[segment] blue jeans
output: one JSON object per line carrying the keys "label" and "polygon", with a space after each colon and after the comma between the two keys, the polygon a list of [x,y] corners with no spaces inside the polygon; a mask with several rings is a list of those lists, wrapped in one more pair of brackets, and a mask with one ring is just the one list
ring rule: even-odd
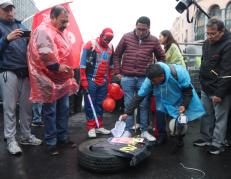
{"label": "blue jeans", "polygon": [[37,123],[42,122],[42,113],[41,115],[42,109],[42,103],[33,103],[32,107],[33,115],[32,121],[33,123]]}
{"label": "blue jeans", "polygon": [[68,139],[68,127],[69,107],[69,97],[70,96],[66,95],[65,96],[59,99],[52,103],[44,103],[43,106],[43,115],[45,127],[45,141],[47,145],[56,145],[57,141],[57,140],[62,141],[64,141]]}
{"label": "blue jeans", "polygon": [[[137,77],[123,76],[121,80],[121,85],[123,89],[124,93],[124,99],[125,111],[127,107],[131,102],[133,98],[140,88],[145,78],[146,77]],[[148,123],[149,105],[149,100],[148,94],[139,105],[140,119],[140,127],[142,132],[145,131],[147,131]],[[133,117],[134,116],[128,116],[127,120],[126,121],[126,126],[125,130],[128,130],[128,132],[133,125],[134,122]]]}

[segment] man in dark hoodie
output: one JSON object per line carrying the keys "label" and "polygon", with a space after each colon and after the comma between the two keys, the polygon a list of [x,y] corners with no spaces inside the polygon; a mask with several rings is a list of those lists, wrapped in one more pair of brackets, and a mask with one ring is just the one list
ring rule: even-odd
{"label": "man in dark hoodie", "polygon": [[202,90],[201,95],[201,99],[206,111],[206,115],[202,117],[200,133],[201,133],[201,139],[194,141],[194,146],[210,146],[208,152],[212,154],[219,154],[224,151],[224,142],[226,135],[227,123],[229,110],[231,102],[230,88],[231,78],[230,79],[231,71],[231,36],[229,32],[225,30],[224,23],[220,20],[216,18],[212,18],[208,21],[207,28],[207,39],[204,44],[203,47],[202,61],[200,71],[200,81]]}
{"label": "man in dark hoodie", "polygon": [[2,92],[3,99],[4,121],[4,136],[7,142],[7,148],[10,154],[18,154],[22,152],[16,140],[16,106],[19,101],[19,115],[21,134],[20,140],[20,144],[27,145],[39,145],[43,142],[31,134],[30,124],[32,116],[32,106],[29,100],[30,88],[28,77],[27,55],[27,44],[28,38],[23,38],[24,30],[27,30],[21,23],[14,18],[15,13],[14,12],[15,6],[11,0],[0,0],[0,85]]}

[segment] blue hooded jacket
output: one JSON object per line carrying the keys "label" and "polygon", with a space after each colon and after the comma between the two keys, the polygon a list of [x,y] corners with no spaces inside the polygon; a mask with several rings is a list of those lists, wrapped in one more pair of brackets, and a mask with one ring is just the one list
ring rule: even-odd
{"label": "blue hooded jacket", "polygon": [[19,69],[26,69],[28,68],[27,61],[27,49],[28,39],[26,38],[19,38],[13,41],[9,42],[8,43],[5,39],[8,34],[14,30],[17,29],[27,30],[21,23],[20,21],[16,20],[12,22],[8,22],[1,19],[0,20],[0,70],[11,70],[13,71]]}
{"label": "blue hooded jacket", "polygon": [[165,81],[161,84],[157,85],[153,85],[151,81],[147,78],[146,78],[137,94],[140,96],[144,96],[148,95],[151,90],[153,90],[153,94],[156,98],[156,110],[158,110],[168,114],[172,117],[176,119],[179,115],[179,107],[183,101],[183,97],[182,88],[186,88],[187,87],[192,86],[192,90],[193,96],[191,101],[186,109],[185,114],[188,118],[189,122],[190,121],[197,119],[203,115],[204,115],[205,111],[203,106],[196,92],[191,83],[191,80],[188,71],[185,69],[180,65],[173,64],[174,67],[177,74],[178,79],[174,78],[168,65],[161,62],[156,63],[159,64],[164,71],[165,73]]}

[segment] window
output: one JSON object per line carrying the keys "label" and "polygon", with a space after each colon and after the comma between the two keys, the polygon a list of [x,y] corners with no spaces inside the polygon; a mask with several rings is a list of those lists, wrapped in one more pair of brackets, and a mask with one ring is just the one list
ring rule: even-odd
{"label": "window", "polygon": [[203,40],[204,38],[205,21],[205,15],[201,12],[199,12],[197,16],[197,18],[195,26],[196,27],[195,32],[195,40]]}
{"label": "window", "polygon": [[226,9],[225,14],[225,24],[227,29],[230,30],[231,30],[231,3],[229,3]]}
{"label": "window", "polygon": [[217,5],[213,5],[210,9],[209,14],[211,17],[216,16],[220,18],[221,18],[221,10],[219,6]]}

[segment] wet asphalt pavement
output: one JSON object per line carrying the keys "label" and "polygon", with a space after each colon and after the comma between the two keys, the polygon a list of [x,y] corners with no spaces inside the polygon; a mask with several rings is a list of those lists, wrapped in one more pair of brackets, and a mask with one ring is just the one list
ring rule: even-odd
{"label": "wet asphalt pavement", "polygon": [[[185,138],[185,145],[174,154],[171,152],[174,145],[174,140],[170,137],[165,144],[158,146],[153,146],[151,156],[137,166],[114,174],[96,174],[85,170],[78,165],[77,149],[65,149],[61,155],[56,157],[52,157],[46,154],[44,145],[40,146],[22,146],[23,154],[19,156],[13,156],[8,153],[6,149],[6,145],[3,139],[3,120],[1,114],[0,121],[0,179],[108,179],[178,179],[231,179],[231,148],[226,148],[226,151],[217,156],[213,155],[207,153],[206,148],[193,147],[192,142],[199,137],[199,121],[190,124],[189,129]],[[70,117],[70,138],[79,145],[83,141],[87,140],[87,134],[85,130],[85,118],[84,113],[79,113]],[[118,114],[114,113],[111,114],[107,113],[104,117],[104,121],[106,128],[113,128],[115,122],[118,118]],[[43,138],[43,128],[37,128],[33,127],[32,131],[38,138]],[[184,167],[194,168],[196,170],[191,170]],[[204,171],[205,177],[203,174]]]}

